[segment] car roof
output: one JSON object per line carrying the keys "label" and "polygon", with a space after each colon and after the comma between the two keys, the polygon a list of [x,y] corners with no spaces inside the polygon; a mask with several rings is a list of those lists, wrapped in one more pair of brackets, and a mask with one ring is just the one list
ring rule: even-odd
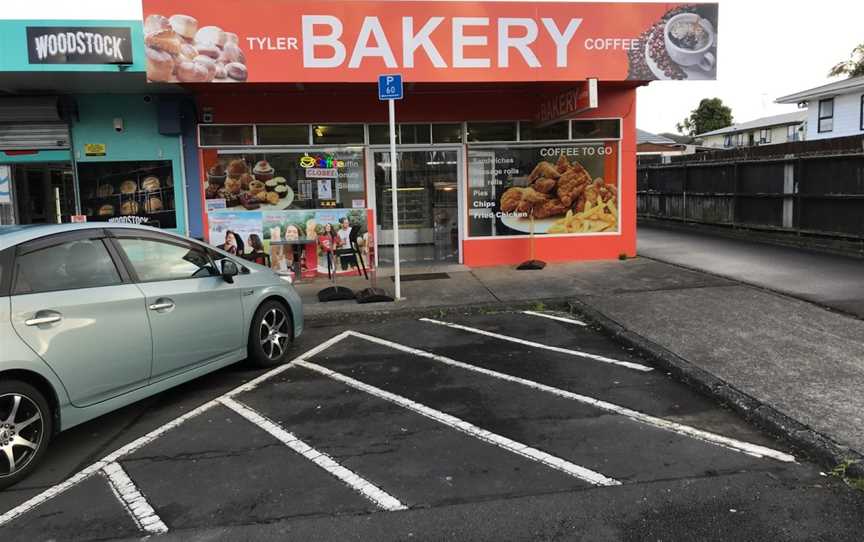
{"label": "car roof", "polygon": [[177,236],[170,232],[149,226],[118,223],[92,222],[90,223],[58,224],[41,224],[6,226],[0,226],[0,251],[4,249],[35,239],[54,234],[92,229],[135,229],[145,231],[154,231]]}

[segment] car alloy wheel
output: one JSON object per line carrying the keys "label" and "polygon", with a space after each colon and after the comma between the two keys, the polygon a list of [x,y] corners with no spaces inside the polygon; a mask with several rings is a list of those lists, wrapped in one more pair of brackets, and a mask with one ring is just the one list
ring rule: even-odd
{"label": "car alloy wheel", "polygon": [[259,331],[259,340],[263,351],[269,360],[277,360],[281,358],[287,349],[291,339],[290,320],[281,308],[272,307],[262,316]]}
{"label": "car alloy wheel", "polygon": [[0,396],[0,477],[11,476],[25,469],[40,449],[45,439],[45,422],[43,414],[37,403],[27,396],[19,393],[7,393]]}

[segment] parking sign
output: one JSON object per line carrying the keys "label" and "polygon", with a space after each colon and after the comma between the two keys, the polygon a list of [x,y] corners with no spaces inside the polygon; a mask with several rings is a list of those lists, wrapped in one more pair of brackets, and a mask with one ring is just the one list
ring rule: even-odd
{"label": "parking sign", "polygon": [[380,75],[378,78],[378,82],[379,100],[398,100],[403,98],[403,94],[402,75],[391,74],[389,75]]}

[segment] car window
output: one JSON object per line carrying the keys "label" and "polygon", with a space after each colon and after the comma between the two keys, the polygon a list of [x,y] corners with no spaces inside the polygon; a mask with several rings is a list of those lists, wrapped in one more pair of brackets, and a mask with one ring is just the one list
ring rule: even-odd
{"label": "car window", "polygon": [[122,280],[114,263],[102,240],[77,240],[33,251],[16,257],[15,262],[15,279],[14,294],[22,294],[106,286],[120,284]]}
{"label": "car window", "polygon": [[139,279],[144,282],[196,278],[218,275],[210,258],[204,250],[181,243],[174,243],[144,238],[121,238],[116,240],[126,255]]}

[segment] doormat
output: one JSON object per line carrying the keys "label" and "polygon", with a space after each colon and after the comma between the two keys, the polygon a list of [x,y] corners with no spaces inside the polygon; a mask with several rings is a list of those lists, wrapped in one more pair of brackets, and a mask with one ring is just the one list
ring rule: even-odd
{"label": "doormat", "polygon": [[[445,273],[427,273],[423,274],[419,274],[405,275],[401,276],[401,282],[415,281],[432,280],[443,279],[447,279],[451,278],[449,274]],[[395,281],[395,278],[391,276],[391,280]]]}

